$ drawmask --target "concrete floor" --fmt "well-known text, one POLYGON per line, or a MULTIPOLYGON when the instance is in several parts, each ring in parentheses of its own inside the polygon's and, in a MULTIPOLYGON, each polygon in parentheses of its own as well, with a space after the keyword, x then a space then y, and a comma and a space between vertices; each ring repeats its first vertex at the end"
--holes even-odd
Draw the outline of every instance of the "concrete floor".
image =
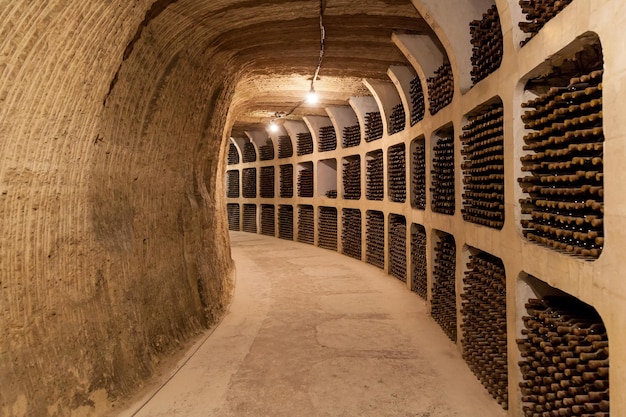
POLYGON ((351 416, 402 417, 502 416, 507 415, 486 392, 461 359, 457 349, 427 314, 424 301, 406 289, 404 284, 376 268, 337 253, 311 246, 243 232, 233 232, 231 236, 233 257, 238 268, 235 295, 229 313, 208 338, 197 343, 188 355, 186 364, 157 392, 149 394, 122 413, 126 417, 190 416, 310 417, 351 416))

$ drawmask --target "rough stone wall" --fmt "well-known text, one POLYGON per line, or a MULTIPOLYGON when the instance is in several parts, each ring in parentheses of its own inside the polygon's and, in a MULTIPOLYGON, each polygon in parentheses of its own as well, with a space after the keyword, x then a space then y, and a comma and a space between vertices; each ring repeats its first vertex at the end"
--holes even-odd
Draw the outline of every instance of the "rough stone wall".
POLYGON ((223 135, 233 82, 205 69, 210 53, 201 58, 176 45, 180 24, 170 15, 169 32, 158 31, 165 2, 138 1, 0 1, 0 335, 0 416, 33 416, 100 415, 115 398, 136 390, 164 355, 220 316, 227 301, 231 268, 222 200, 223 135))

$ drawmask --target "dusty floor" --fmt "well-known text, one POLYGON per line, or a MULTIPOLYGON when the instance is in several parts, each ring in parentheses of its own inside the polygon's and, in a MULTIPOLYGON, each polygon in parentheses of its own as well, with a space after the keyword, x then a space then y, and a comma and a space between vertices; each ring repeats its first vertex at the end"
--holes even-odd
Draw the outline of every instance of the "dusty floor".
POLYGON ((230 312, 206 340, 197 344, 198 350, 160 391, 138 402, 120 415, 127 417, 188 416, 313 417, 345 416, 402 417, 502 416, 506 414, 489 396, 464 363, 456 349, 433 320, 427 316, 424 301, 406 289, 404 284, 374 267, 327 250, 311 246, 247 233, 231 233, 233 257, 237 266, 236 292, 230 312))

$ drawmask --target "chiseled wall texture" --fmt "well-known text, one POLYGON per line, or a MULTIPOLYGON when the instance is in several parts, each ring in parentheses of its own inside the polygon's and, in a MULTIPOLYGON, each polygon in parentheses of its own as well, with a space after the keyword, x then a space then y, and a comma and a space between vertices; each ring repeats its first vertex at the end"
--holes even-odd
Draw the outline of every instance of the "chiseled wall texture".
POLYGON ((160 358, 221 316, 228 297, 232 270, 222 203, 222 182, 218 161, 223 160, 222 141, 234 82, 204 70, 211 54, 196 56, 190 48, 177 47, 178 37, 188 24, 183 17, 169 16, 167 25, 159 24, 170 1, 127 0, 46 0, 20 1, 0 0, 0 416, 74 416, 103 414, 113 399, 136 390, 144 378, 150 375, 160 358))

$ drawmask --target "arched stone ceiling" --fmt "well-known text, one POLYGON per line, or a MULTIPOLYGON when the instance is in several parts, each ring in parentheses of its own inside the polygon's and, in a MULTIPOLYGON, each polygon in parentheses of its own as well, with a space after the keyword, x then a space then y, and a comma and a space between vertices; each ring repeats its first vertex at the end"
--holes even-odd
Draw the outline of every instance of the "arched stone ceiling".
MULTIPOLYGON (((307 92, 318 61, 320 46, 319 18, 320 4, 318 0, 220 1, 179 0, 170 4, 163 12, 163 30, 174 31, 172 27, 165 27, 167 20, 180 22, 188 27, 183 36, 182 31, 174 36, 194 50, 188 52, 210 65, 216 56, 241 76, 236 88, 232 107, 233 123, 233 135, 242 135, 243 131, 270 119, 275 112, 288 112, 307 92)), ((417 12, 410 0, 369 0, 356 2, 347 0, 324 0, 324 24, 326 31, 325 54, 319 77, 315 85, 322 101, 315 107, 303 105, 293 113, 294 118, 309 114, 325 114, 323 108, 328 105, 345 104, 350 96, 367 94, 362 79, 385 79, 389 65, 406 64, 405 58, 391 40, 391 33, 431 34, 430 28, 417 12)), ((171 39, 173 46, 178 41, 171 39)))

